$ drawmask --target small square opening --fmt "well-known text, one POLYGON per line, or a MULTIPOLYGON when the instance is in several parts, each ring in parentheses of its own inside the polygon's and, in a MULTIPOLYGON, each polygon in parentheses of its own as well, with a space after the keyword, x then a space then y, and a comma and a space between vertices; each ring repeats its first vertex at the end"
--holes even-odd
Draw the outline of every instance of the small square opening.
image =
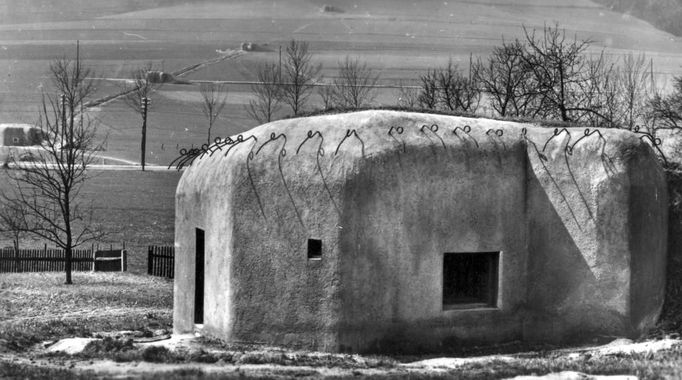
POLYGON ((467 253, 445 253, 443 261, 443 310, 492 307, 497 307, 499 252, 471 252, 467 253))
POLYGON ((322 241, 319 239, 308 239, 308 246, 307 255, 308 259, 315 260, 320 260, 322 256, 322 241))

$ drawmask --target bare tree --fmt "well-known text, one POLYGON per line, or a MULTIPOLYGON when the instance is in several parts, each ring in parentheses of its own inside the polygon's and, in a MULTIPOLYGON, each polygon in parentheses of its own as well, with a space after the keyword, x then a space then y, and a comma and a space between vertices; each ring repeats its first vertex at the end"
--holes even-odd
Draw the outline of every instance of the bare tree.
POLYGON ((648 89, 650 85, 649 66, 644 55, 635 56, 631 54, 626 55, 617 61, 611 61, 602 53, 597 57, 586 58, 583 81, 579 82, 578 93, 575 97, 578 108, 583 108, 584 112, 575 112, 574 120, 587 122, 594 126, 601 126, 633 129, 637 125, 646 121, 646 105, 650 96, 648 89))
POLYGON ((432 109, 441 109, 451 111, 457 110, 467 112, 475 112, 480 104, 481 96, 481 91, 477 83, 474 75, 472 66, 467 77, 463 75, 455 64, 450 60, 446 66, 442 68, 429 69, 426 73, 420 76, 421 84, 421 89, 417 99, 421 107, 432 109))
POLYGON ((619 103, 624 107, 622 114, 624 126, 630 129, 634 128, 637 124, 645 118, 646 108, 647 103, 651 95, 648 90, 652 84, 649 74, 651 67, 647 62, 646 56, 642 54, 636 56, 631 53, 622 57, 622 68, 620 71, 620 82, 617 90, 620 95, 619 103))
POLYGON ((420 107, 428 109, 435 109, 438 103, 438 73, 436 69, 430 69, 425 73, 420 76, 421 85, 421 89, 417 98, 419 103, 420 107))
POLYGON ((294 115, 298 115, 303 110, 312 91, 315 80, 321 70, 321 65, 316 65, 311 62, 312 56, 310 52, 308 43, 294 40, 290 40, 292 41, 287 45, 284 58, 284 71, 282 74, 282 90, 280 95, 283 102, 290 107, 294 115))
POLYGON ((582 80, 576 81, 576 86, 571 90, 574 92, 573 99, 574 110, 572 120, 590 125, 594 127, 620 127, 620 116, 618 112, 617 87, 620 80, 620 73, 615 63, 607 59, 603 51, 597 56, 585 57, 585 64, 581 74, 582 80))
POLYGON ((457 92, 460 90, 463 80, 456 65, 453 65, 451 58, 446 67, 437 70, 436 77, 437 95, 438 101, 444 109, 452 111, 456 109, 458 105, 458 96, 457 92))
MULTIPOLYGON (((454 79, 450 84, 450 92, 454 97, 456 106, 455 109, 471 113, 475 113, 479 107, 482 96, 482 94, 479 83, 477 81, 477 77, 474 72, 473 58, 470 54, 470 62, 468 75, 465 77, 460 71, 456 71, 454 79)), ((441 89, 441 93, 445 90, 441 89)))
POLYGON ((83 243, 101 238, 104 234, 100 226, 94 223, 92 217, 92 207, 84 204, 81 196, 81 190, 88 177, 87 167, 92 161, 94 152, 103 146, 96 142, 96 125, 80 111, 84 101, 95 89, 90 70, 82 67, 78 57, 75 62, 64 59, 54 61, 50 66, 50 72, 57 92, 55 96, 43 95, 38 125, 42 131, 43 140, 33 162, 19 162, 16 158, 8 164, 7 175, 13 183, 12 190, 2 194, 3 202, 7 206, 0 212, 21 210, 20 219, 17 225, 24 231, 52 242, 65 251, 66 284, 71 284, 72 250, 83 243))
POLYGON ((482 90, 487 94, 492 108, 501 116, 529 116, 529 107, 537 93, 533 85, 532 73, 526 68, 523 58, 524 48, 520 41, 516 40, 510 43, 503 41, 501 46, 495 47, 485 63, 478 59, 474 66, 474 75, 482 90))
POLYGON ((338 75, 334 82, 334 97, 338 105, 343 108, 354 109, 358 109, 371 103, 376 96, 375 91, 375 87, 379 79, 379 75, 374 73, 372 69, 368 67, 365 62, 360 62, 358 58, 351 58, 347 55, 343 62, 339 62, 338 75))
POLYGON ((398 84, 397 95, 397 106, 412 109, 418 106, 419 89, 415 86, 407 84, 401 80, 398 84))
POLYGON ((249 116, 260 123, 264 123, 272 121, 275 115, 281 109, 281 90, 278 72, 278 66, 274 63, 260 65, 257 70, 257 83, 252 85, 251 89, 255 96, 255 99, 249 101, 246 110, 249 116))
POLYGON ((142 120, 141 139, 141 156, 140 160, 142 170, 145 171, 146 153, 146 136, 148 113, 151 107, 151 94, 160 87, 161 83, 154 79, 159 75, 153 69, 152 63, 148 63, 146 66, 133 70, 132 75, 132 85, 126 84, 124 88, 126 93, 123 99, 128 106, 140 115, 142 120))
POLYGON ((623 79, 623 73, 620 67, 613 62, 608 62, 602 53, 599 58, 590 60, 587 74, 590 78, 586 100, 587 107, 598 111, 598 114, 587 112, 583 114, 594 126, 599 126, 614 127, 618 128, 623 126, 623 106, 619 93, 623 79))
MULTIPOLYGON (((25 210, 20 203, 10 202, 12 203, 3 204, 0 210, 0 232, 8 235, 12 237, 15 257, 18 261, 19 256, 19 246, 21 237, 28 228, 25 224, 25 217, 24 219, 25 210)), ((17 260, 17 268, 19 268, 18 262, 17 260)))
POLYGON ((331 83, 326 82, 319 86, 317 92, 320 97, 322 101, 323 109, 325 110, 329 110, 335 107, 337 102, 336 99, 335 88, 334 90, 333 82, 331 83))
POLYGON ((216 121, 220 116, 226 104, 227 96, 227 89, 224 85, 211 83, 209 83, 200 85, 200 94, 202 98, 202 101, 200 105, 200 109, 208 121, 207 142, 210 146, 211 142, 211 134, 212 128, 216 121))
POLYGON ((649 118, 655 119, 658 128, 671 129, 682 128, 682 76, 674 77, 673 89, 672 93, 665 95, 658 93, 654 94, 649 103, 650 113, 649 118))
POLYGON ((533 116, 551 116, 564 121, 569 121, 575 118, 573 112, 597 112, 579 105, 580 89, 583 81, 587 63, 584 54, 591 42, 587 40, 567 39, 564 31, 556 25, 552 27, 544 26, 542 36, 538 37, 534 29, 531 33, 524 27, 526 43, 522 57, 526 68, 532 72, 540 98, 533 116))

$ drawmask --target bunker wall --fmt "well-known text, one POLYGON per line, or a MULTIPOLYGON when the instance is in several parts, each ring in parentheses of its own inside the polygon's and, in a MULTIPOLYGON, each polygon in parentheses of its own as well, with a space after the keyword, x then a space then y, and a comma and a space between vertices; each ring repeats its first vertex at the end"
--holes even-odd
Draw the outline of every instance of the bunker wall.
POLYGON ((401 346, 413 351, 443 349, 452 346, 519 340, 565 341, 595 334, 635 335, 652 326, 661 308, 665 263, 666 186, 649 148, 634 135, 621 131, 587 134, 521 127, 512 123, 387 112, 364 112, 350 115, 288 120, 266 125, 227 151, 196 161, 179 182, 176 200, 176 237, 175 332, 193 330, 196 227, 205 231, 205 258, 204 331, 211 335, 231 341, 261 342, 331 351, 394 351, 401 346), (445 303, 446 259, 454 254, 490 256, 497 276, 494 302, 476 300, 475 305, 445 303), (405 125, 399 135, 387 135, 382 125, 405 125), (476 130, 454 134, 452 127, 481 124, 476 130), (424 129, 435 122, 444 129, 424 129))
MULTIPOLYGON (((234 203, 225 210, 233 215, 235 222, 232 233, 236 242, 231 253, 235 264, 230 275, 235 291, 233 307, 236 314, 233 339, 257 341, 323 350, 335 350, 338 318, 341 307, 338 292, 339 281, 338 262, 343 253, 339 248, 338 237, 340 229, 337 208, 338 193, 349 169, 348 162, 343 158, 332 160, 317 156, 317 141, 313 141, 295 154, 290 149, 286 157, 280 156, 284 141, 279 140, 265 146, 247 163, 239 165, 240 180, 233 181, 234 203)), ((248 155, 236 155, 248 161, 248 155)))
POLYGON ((522 143, 509 144, 482 142, 486 146, 477 148, 472 144, 459 146, 407 146, 407 152, 396 151, 364 160, 358 173, 344 189, 341 247, 342 251, 340 273, 342 281, 343 323, 340 327, 340 349, 351 351, 400 351, 410 346, 415 351, 440 349, 465 343, 488 343, 520 339, 526 288, 526 263, 527 259, 525 215, 525 147, 522 143), (444 294, 444 255, 491 252, 499 257, 495 304, 464 307, 446 304, 444 294))
POLYGON ((653 156, 653 151, 643 144, 628 152, 630 172, 630 230, 629 234, 631 255, 631 285, 632 291, 630 304, 632 336, 639 336, 654 326, 663 306, 665 293, 668 234, 668 194, 665 175, 653 156))
POLYGON ((529 145, 528 220, 529 226, 528 312, 524 335, 527 340, 560 341, 580 340, 593 335, 632 335, 637 331, 652 327, 660 309, 659 299, 645 300, 657 293, 662 298, 661 265, 665 255, 666 228, 660 228, 666 215, 665 204, 645 193, 653 190, 654 195, 664 184, 656 168, 657 164, 646 146, 634 136, 622 131, 613 131, 608 141, 599 134, 588 135, 562 133, 550 139, 551 135, 534 135, 540 141, 550 141, 541 145, 542 152, 529 145), (643 158, 639 164, 630 159, 631 147, 637 147, 643 158), (646 263, 642 251, 646 245, 652 261, 646 263), (652 224, 644 228, 643 223, 652 224))
POLYGON ((224 211, 232 201, 232 189, 229 185, 234 175, 231 165, 225 161, 213 163, 199 162, 194 170, 186 172, 180 180, 176 194, 176 242, 174 294, 174 333, 194 332, 195 326, 195 308, 198 302, 196 298, 197 238, 203 237, 204 259, 203 266, 204 296, 201 302, 203 313, 203 323, 205 333, 221 337, 229 336, 232 326, 233 314, 231 305, 232 289, 230 278, 232 263, 231 248, 234 237, 231 233, 233 220, 230 214, 224 211))

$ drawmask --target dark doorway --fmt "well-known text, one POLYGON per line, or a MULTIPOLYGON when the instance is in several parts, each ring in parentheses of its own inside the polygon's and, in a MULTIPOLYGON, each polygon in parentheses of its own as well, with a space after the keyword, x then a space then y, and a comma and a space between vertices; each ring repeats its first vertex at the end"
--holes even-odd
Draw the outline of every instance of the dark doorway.
POLYGON ((474 253, 445 253, 443 261, 443 309, 473 308, 480 307, 497 307, 499 252, 476 252, 474 253))
POLYGON ((196 231, 196 255, 195 278, 195 296, 194 319, 194 324, 203 324, 204 304, 204 279, 205 257, 204 249, 205 245, 205 238, 204 230, 197 228, 196 231))

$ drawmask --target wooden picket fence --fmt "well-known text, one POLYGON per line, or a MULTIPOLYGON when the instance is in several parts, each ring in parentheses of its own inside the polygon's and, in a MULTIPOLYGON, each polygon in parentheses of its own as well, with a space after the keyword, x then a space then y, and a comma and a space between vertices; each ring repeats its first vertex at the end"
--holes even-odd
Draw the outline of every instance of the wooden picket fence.
MULTIPOLYGON (((65 252, 60 249, 20 249, 17 253, 13 247, 3 248, 0 252, 0 272, 28 272, 51 271, 65 271, 65 252)), ((72 251, 72 271, 88 271, 92 270, 93 260, 92 250, 81 249, 72 251)))
MULTIPOLYGON (((15 272, 36 272, 65 271, 65 251, 56 248, 28 249, 20 249, 17 251, 11 247, 7 247, 0 250, 0 273, 15 272)), ((101 251, 96 251, 93 256, 93 249, 76 249, 72 251, 72 271, 123 271, 127 270, 127 254, 125 249, 119 250, 115 250, 116 254, 108 252, 103 256, 101 251), (106 261, 104 267, 102 261, 106 261)))
POLYGON ((174 254, 175 256, 174 246, 148 246, 148 274, 150 275, 164 277, 172 279, 174 278, 174 254))

